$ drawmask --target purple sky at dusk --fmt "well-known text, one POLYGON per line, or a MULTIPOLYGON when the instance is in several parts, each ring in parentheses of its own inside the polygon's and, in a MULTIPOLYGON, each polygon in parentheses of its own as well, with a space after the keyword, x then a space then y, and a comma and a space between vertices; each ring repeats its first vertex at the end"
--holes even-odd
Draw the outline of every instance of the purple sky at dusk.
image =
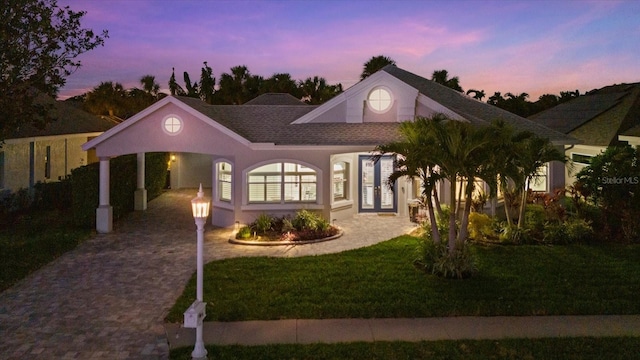
POLYGON ((104 29, 110 31, 105 45, 80 56, 82 67, 67 79, 67 83, 60 93, 62 99, 88 91, 103 81, 120 82, 125 88, 140 87, 139 78, 147 74, 154 75, 164 92, 168 92, 168 80, 174 66, 178 82, 182 84, 182 72, 188 71, 192 80, 198 80, 204 60, 212 67, 216 79, 233 66, 246 65, 251 73, 267 77, 275 73, 286 72, 299 81, 317 75, 325 78, 330 84, 341 83, 345 89, 359 81, 363 64, 373 56, 384 55, 393 58, 399 67, 427 78, 436 70, 446 69, 451 76, 458 76, 463 89, 484 89, 488 97, 497 91, 530 94, 529 101, 535 101, 541 94, 580 89, 580 93, 611 84, 640 82, 640 1, 564 1, 554 0, 508 1, 461 1, 341 1, 335 0, 313 1, 291 0, 286 1, 106 0, 97 1, 59 0, 59 6, 69 5, 75 11, 87 11, 81 25, 98 33, 104 29))

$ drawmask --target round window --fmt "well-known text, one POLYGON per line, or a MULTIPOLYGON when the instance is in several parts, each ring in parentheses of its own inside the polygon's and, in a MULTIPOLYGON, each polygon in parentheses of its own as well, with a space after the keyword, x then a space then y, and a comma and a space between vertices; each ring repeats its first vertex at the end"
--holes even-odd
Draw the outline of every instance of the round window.
POLYGON ((175 135, 181 132, 182 128, 183 128, 182 121, 178 118, 174 116, 170 116, 166 118, 165 118, 163 122, 163 130, 167 133, 171 135, 175 135))
POLYGON ((375 112, 385 112, 391 107, 392 101, 391 95, 389 91, 385 89, 381 88, 374 89, 369 95, 368 100, 369 105, 375 112))

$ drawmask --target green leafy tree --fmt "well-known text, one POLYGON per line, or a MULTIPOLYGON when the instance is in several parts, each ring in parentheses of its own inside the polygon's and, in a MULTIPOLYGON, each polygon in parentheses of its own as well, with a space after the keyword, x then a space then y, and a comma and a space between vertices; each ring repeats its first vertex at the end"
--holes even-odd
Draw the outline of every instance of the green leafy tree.
POLYGON ((276 73, 271 76, 264 81, 262 85, 261 93, 288 93, 299 99, 302 99, 302 94, 297 82, 291 78, 291 75, 287 73, 276 73))
POLYGON ((51 107, 36 100, 39 95, 44 94, 55 97, 60 88, 65 85, 67 77, 82 65, 76 58, 81 54, 103 45, 108 35, 107 30, 97 35, 90 29, 82 28, 81 21, 86 12, 75 12, 68 7, 59 7, 56 0, 1 0, 0 5, 0 17, 2 23, 0 33, 0 124, 0 141, 5 139, 21 126, 29 124, 42 128, 53 119, 48 113, 51 107))
POLYGON ((467 90, 466 94, 469 95, 473 93, 473 98, 481 101, 486 95, 484 90, 468 89, 470 90, 467 90))
POLYGON ((85 102, 85 109, 91 113, 97 115, 116 116, 122 118, 124 118, 126 114, 126 101, 127 93, 122 84, 108 81, 101 83, 88 93, 87 94, 85 102))
POLYGON ((229 73, 223 73, 220 78, 219 90, 216 93, 216 103, 220 104, 239 105, 247 102, 260 94, 264 79, 260 76, 252 75, 249 71, 246 65, 232 67, 229 73))
POLYGON ((576 176, 577 180, 573 187, 580 190, 581 195, 602 209, 603 221, 605 228, 603 229, 604 235, 614 239, 619 239, 629 241, 640 241, 640 226, 638 222, 640 215, 640 148, 627 145, 609 146, 605 152, 592 158, 589 166, 582 169, 576 176))
POLYGON ((159 95, 160 89, 160 85, 156 82, 155 77, 156 76, 150 75, 145 75, 140 78, 140 83, 142 86, 142 90, 153 97, 157 97, 159 95))
POLYGON ((389 57, 381 55, 375 56, 368 60, 363 66, 363 70, 360 77, 362 81, 363 80, 388 65, 396 65, 396 61, 389 57))
POLYGON ((459 78, 456 76, 449 78, 449 74, 448 71, 443 69, 444 70, 437 70, 433 72, 431 80, 435 82, 460 92, 463 92, 463 90, 459 83, 459 78))

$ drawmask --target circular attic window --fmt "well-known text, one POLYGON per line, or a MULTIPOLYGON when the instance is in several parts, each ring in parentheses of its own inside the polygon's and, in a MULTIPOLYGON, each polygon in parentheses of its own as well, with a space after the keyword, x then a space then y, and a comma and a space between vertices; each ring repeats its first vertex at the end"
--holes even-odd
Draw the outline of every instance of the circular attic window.
POLYGON ((166 118, 165 118, 163 122, 163 129, 167 134, 172 135, 176 135, 182 131, 183 127, 182 120, 175 116, 170 116, 166 118))
POLYGON ((387 90, 383 88, 377 88, 369 93, 368 99, 368 103, 370 107, 373 111, 381 113, 386 111, 390 109, 392 102, 392 98, 391 93, 387 90))

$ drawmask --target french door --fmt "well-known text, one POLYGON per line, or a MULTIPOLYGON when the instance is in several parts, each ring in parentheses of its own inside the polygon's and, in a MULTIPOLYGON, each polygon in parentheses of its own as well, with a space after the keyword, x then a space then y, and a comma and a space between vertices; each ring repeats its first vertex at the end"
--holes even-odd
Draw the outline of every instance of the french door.
POLYGON ((395 189, 396 185, 391 188, 387 185, 387 180, 394 170, 394 164, 393 157, 389 156, 382 157, 377 163, 371 160, 369 155, 360 155, 359 160, 359 212, 396 212, 397 208, 397 201, 395 189))

